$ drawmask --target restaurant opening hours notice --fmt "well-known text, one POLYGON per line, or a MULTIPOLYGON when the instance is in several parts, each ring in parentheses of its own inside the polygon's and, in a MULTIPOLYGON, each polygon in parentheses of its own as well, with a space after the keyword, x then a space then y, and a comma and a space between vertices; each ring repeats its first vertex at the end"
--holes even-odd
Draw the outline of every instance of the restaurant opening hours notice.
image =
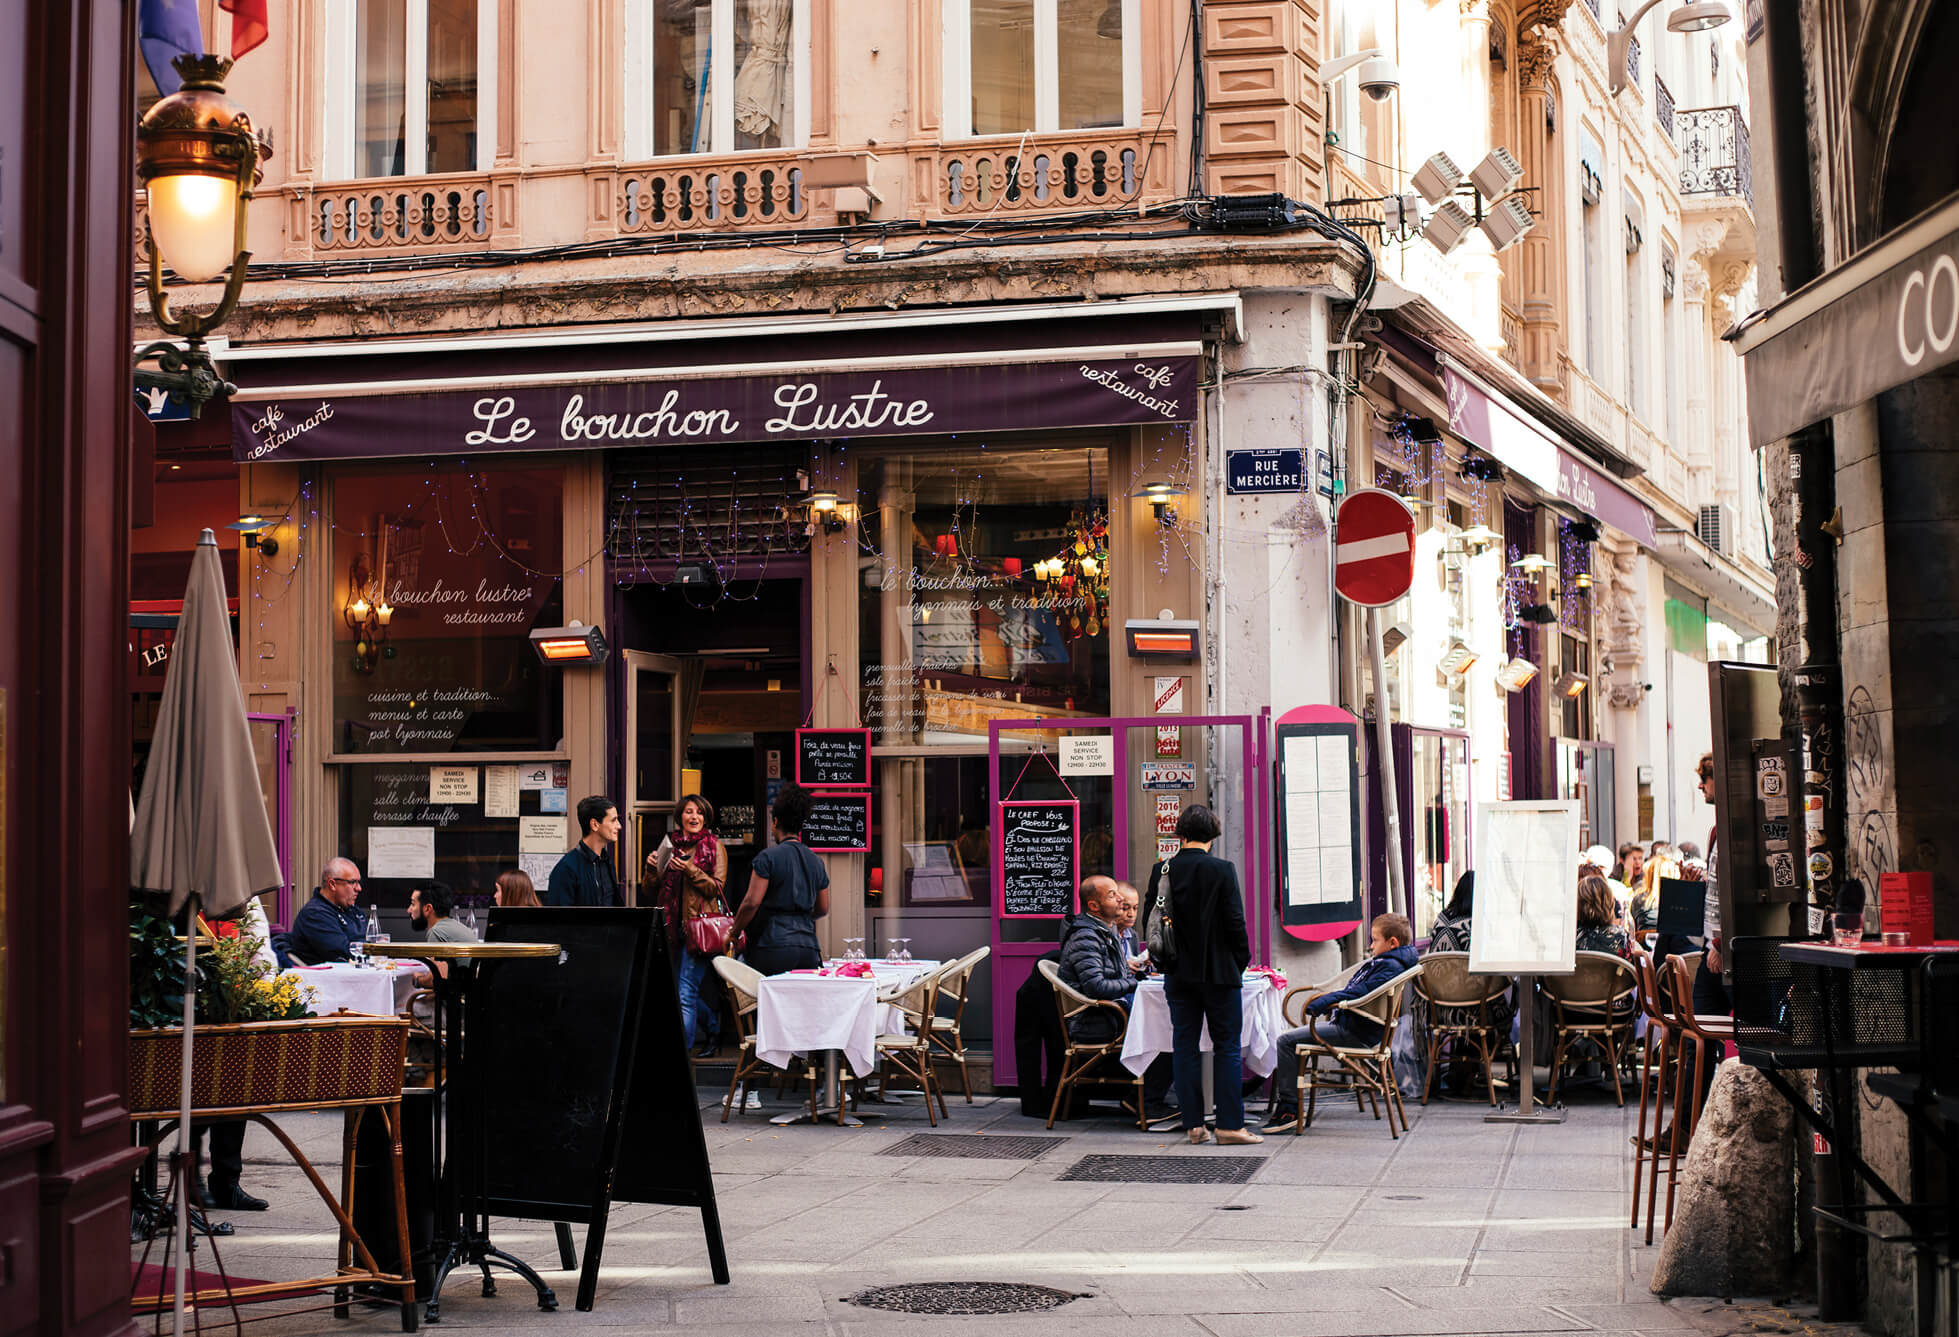
POLYGON ((1001 913, 1010 916, 1058 917, 1072 912, 1079 877, 1080 859, 1079 802, 1072 801, 1004 802, 998 804, 996 856, 1001 878, 1001 913))

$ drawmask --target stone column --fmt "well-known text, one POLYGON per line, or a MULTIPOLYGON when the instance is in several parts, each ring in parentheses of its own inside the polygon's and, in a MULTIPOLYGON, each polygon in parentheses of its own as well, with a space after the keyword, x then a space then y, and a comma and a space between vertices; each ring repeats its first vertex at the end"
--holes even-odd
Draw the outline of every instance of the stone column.
POLYGON ((1539 187, 1531 203, 1540 216, 1536 225, 1518 245, 1523 343, 1519 360, 1530 381, 1555 398, 1562 394, 1560 356, 1566 345, 1560 281, 1563 245, 1558 223, 1564 211, 1557 142, 1547 128, 1548 118, 1557 114, 1550 85, 1553 66, 1559 49, 1557 32, 1541 26, 1528 29, 1519 36, 1516 53, 1521 108, 1517 151, 1525 172, 1524 185, 1539 187))

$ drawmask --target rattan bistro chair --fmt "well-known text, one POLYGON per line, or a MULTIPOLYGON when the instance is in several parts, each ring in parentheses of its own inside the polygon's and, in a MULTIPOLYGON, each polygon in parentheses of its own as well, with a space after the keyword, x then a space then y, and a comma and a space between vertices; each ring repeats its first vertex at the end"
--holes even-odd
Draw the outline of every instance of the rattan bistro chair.
POLYGON ((1612 1073, 1618 1105, 1625 1105, 1620 1071, 1621 1053, 1631 1050, 1639 979, 1632 962, 1610 953, 1578 950, 1573 974, 1541 977, 1540 985, 1550 1002, 1553 1041, 1547 1102, 1555 1103, 1564 1061, 1581 1042, 1589 1042, 1599 1047, 1612 1073))
POLYGON ((1360 997, 1337 1004, 1335 1010, 1372 1020, 1382 1027, 1378 1043, 1367 1047, 1335 1045, 1318 1036, 1318 1018, 1305 1013, 1303 1005, 1327 990, 1319 986, 1297 986, 1288 990, 1281 1002, 1282 1016, 1289 1028, 1305 1023, 1313 1038, 1296 1046, 1299 1060, 1295 1097, 1304 1113, 1294 1131, 1297 1136, 1313 1119, 1319 1090, 1351 1090, 1361 1111, 1372 1103, 1375 1120, 1381 1119, 1381 1104, 1385 1100, 1391 1137, 1397 1139, 1409 1126, 1396 1081, 1390 1049, 1408 985, 1422 977, 1425 967, 1420 963, 1360 997), (1300 999, 1299 1018, 1294 1018, 1294 998, 1300 999), (1335 1066, 1322 1069, 1321 1059, 1332 1059, 1335 1066))
MULTIPOLYGON (((740 1089, 745 1103, 748 1083, 754 1074, 769 1065, 760 1058, 756 1046, 756 1029, 762 973, 726 954, 713 957, 714 969, 727 987, 735 1016, 738 1043, 734 1071, 723 1107, 721 1122, 726 1123, 740 1089)), ((806 1065, 809 1093, 808 1101, 812 1120, 817 1116, 816 1071, 806 1065)))
POLYGON ((939 1117, 948 1113, 933 1061, 932 1026, 942 979, 950 967, 940 967, 908 983, 879 991, 878 1006, 895 1008, 902 1016, 907 1030, 877 1035, 876 1042, 880 1095, 884 1094, 888 1069, 894 1069, 917 1082, 923 1095, 930 1125, 936 1127, 939 1117))
POLYGON ((1427 1105, 1443 1047, 1453 1040, 1459 1051, 1472 1051, 1484 1069, 1490 1105, 1498 1105, 1493 1067, 1508 1046, 1507 1026, 1501 1035, 1493 1016, 1494 1005, 1511 983, 1507 976, 1469 974, 1467 952, 1430 952, 1420 958, 1424 970, 1413 986, 1426 1006, 1426 1073, 1420 1103, 1427 1105))
POLYGON ((974 971, 990 955, 990 946, 983 945, 945 968, 941 974, 938 996, 940 1006, 951 1005, 950 1016, 935 1011, 931 1022, 930 1039, 937 1058, 949 1060, 958 1065, 966 1104, 974 1103, 963 1037, 963 1017, 974 971))
POLYGON ((1056 1084, 1047 1126, 1052 1129, 1070 1087, 1084 1079, 1102 1080, 1096 1069, 1112 1064, 1121 1075, 1115 1082, 1132 1086, 1139 1129, 1147 1129, 1142 1075, 1129 1073, 1119 1062, 1130 1012, 1114 1001, 1093 999, 1062 982, 1057 961, 1040 960, 1037 968, 1053 989, 1065 1043, 1064 1060, 1056 1084), (1118 1025, 1114 1038, 1104 1044, 1076 1040, 1069 1022, 1105 1008, 1118 1025))

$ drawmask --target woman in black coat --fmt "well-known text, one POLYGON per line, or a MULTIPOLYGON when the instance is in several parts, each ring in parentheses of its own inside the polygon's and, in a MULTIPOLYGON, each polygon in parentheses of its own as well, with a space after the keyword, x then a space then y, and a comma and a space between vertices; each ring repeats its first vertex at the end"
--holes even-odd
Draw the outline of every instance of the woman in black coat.
POLYGON ((1182 845, 1175 856, 1159 864, 1152 876, 1142 921, 1147 926, 1158 897, 1166 895, 1177 956, 1165 972, 1165 995, 1172 1019, 1174 1077, 1186 1136, 1193 1144, 1209 1140, 1204 1123, 1200 1044, 1206 1027, 1212 1040, 1217 1142, 1248 1145, 1264 1140, 1245 1128, 1242 1086, 1242 975, 1251 960, 1244 904, 1236 866, 1208 852, 1221 827, 1209 807, 1193 803, 1182 811, 1175 831, 1182 845))

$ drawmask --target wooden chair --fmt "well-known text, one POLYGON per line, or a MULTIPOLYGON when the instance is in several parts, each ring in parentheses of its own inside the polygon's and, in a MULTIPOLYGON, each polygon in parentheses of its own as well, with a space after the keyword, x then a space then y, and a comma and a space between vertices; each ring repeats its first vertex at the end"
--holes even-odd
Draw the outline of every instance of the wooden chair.
POLYGON ((1547 1102, 1555 1104, 1563 1063, 1579 1042, 1591 1042, 1601 1050, 1612 1073, 1619 1106, 1625 1105, 1619 1068, 1621 1052, 1631 1049, 1639 978, 1631 962, 1610 953, 1578 950, 1573 974, 1541 977, 1540 985, 1550 1002, 1553 1041, 1547 1102))
MULTIPOLYGON (((734 1071, 723 1107, 721 1122, 727 1122, 739 1088, 746 1099, 748 1081, 756 1072, 770 1065, 760 1058, 756 1046, 756 1021, 759 1004, 759 985, 764 976, 752 967, 724 954, 713 957, 713 966, 728 990, 735 1017, 738 1043, 734 1071)), ((808 1105, 813 1120, 817 1112, 817 1084, 815 1071, 811 1066, 806 1074, 809 1085, 808 1105)))
POLYGON ((1037 967, 1053 989, 1065 1043, 1064 1057, 1046 1127, 1052 1128, 1070 1086, 1093 1074, 1107 1060, 1123 1075, 1114 1081, 1133 1087, 1138 1128, 1147 1129, 1141 1075, 1132 1075, 1119 1063, 1130 1012, 1114 1001, 1093 999, 1061 981, 1058 962, 1041 959, 1037 967), (1103 1044, 1076 1040, 1069 1023, 1079 1018, 1097 1014, 1104 1009, 1118 1026, 1113 1039, 1103 1044))
POLYGON ((1297 1136, 1313 1120, 1319 1089, 1352 1091, 1359 1109, 1365 1111, 1371 1103, 1376 1121, 1381 1120, 1381 1102, 1386 1101, 1391 1137, 1397 1139, 1409 1126, 1394 1074, 1391 1046, 1407 986, 1423 976, 1424 964, 1417 964, 1362 996, 1336 1004, 1335 1011, 1380 1024, 1381 1038, 1372 1046, 1341 1046, 1319 1036, 1320 1018, 1305 1013, 1304 1004, 1327 990, 1317 986, 1297 986, 1288 990, 1281 1003, 1282 1018, 1293 1028, 1303 1023, 1293 1016, 1294 999, 1300 998, 1300 1015, 1312 1038, 1296 1046, 1299 1063, 1295 1097, 1304 1113, 1294 1131, 1297 1136), (1332 1059, 1336 1066, 1323 1070, 1321 1059, 1332 1059))
MULTIPOLYGON (((1639 1226, 1641 1173, 1649 1174, 1652 1182, 1647 1193, 1645 1243, 1653 1243, 1659 1164, 1663 1153, 1659 1141, 1664 1126, 1669 1063, 1679 1061, 1681 1024, 1673 1003, 1672 973, 1663 966, 1656 968, 1649 956, 1637 960, 1639 1006, 1648 1023, 1644 1044, 1639 1120, 1633 1141, 1636 1149, 1631 1226, 1639 1226), (1649 1093, 1653 1118, 1649 1127, 1647 1117, 1649 1093)), ((1667 1157, 1669 1186, 1678 1169, 1677 1138, 1670 1135, 1667 1140, 1677 1151, 1667 1157)))
POLYGON ((1469 974, 1467 952, 1429 952, 1422 957, 1423 974, 1414 981, 1414 988, 1426 1007, 1426 1073, 1420 1102, 1426 1106, 1444 1045, 1451 1041, 1473 1052, 1484 1069, 1490 1105, 1498 1105, 1493 1066, 1508 1045, 1508 1033, 1500 1034, 1493 1016, 1494 1005, 1511 983, 1506 976, 1469 974))
POLYGON ((929 1035, 937 1057, 950 1060, 958 1065, 966 1103, 973 1103, 966 1051, 963 1040, 963 1017, 973 974, 990 953, 990 946, 983 945, 945 968, 941 976, 938 995, 941 1006, 951 1003, 951 1015, 933 1014, 929 1035))
POLYGON ((940 967, 909 983, 879 991, 878 1006, 897 1008, 909 1030, 879 1034, 876 1043, 880 1096, 885 1092, 888 1067, 916 1080, 923 1095, 930 1125, 936 1127, 939 1116, 947 1114, 943 1091, 937 1079, 933 1055, 933 1025, 942 978, 951 967, 940 967))
MULTIPOLYGON (((1673 1101, 1675 1112, 1670 1154, 1676 1161, 1690 1143, 1705 1098, 1715 1047, 1735 1041, 1734 1019, 1726 1015, 1696 1015, 1693 1006, 1693 979, 1701 954, 1695 954, 1692 968, 1687 957, 1672 956, 1665 965, 1671 976, 1671 990, 1678 1009, 1681 1049, 1675 1065, 1673 1101), (1690 1046, 1693 1051, 1692 1078, 1688 1086, 1686 1051, 1690 1046)), ((1670 1229, 1677 1175, 1669 1174, 1665 1220, 1670 1229)))

